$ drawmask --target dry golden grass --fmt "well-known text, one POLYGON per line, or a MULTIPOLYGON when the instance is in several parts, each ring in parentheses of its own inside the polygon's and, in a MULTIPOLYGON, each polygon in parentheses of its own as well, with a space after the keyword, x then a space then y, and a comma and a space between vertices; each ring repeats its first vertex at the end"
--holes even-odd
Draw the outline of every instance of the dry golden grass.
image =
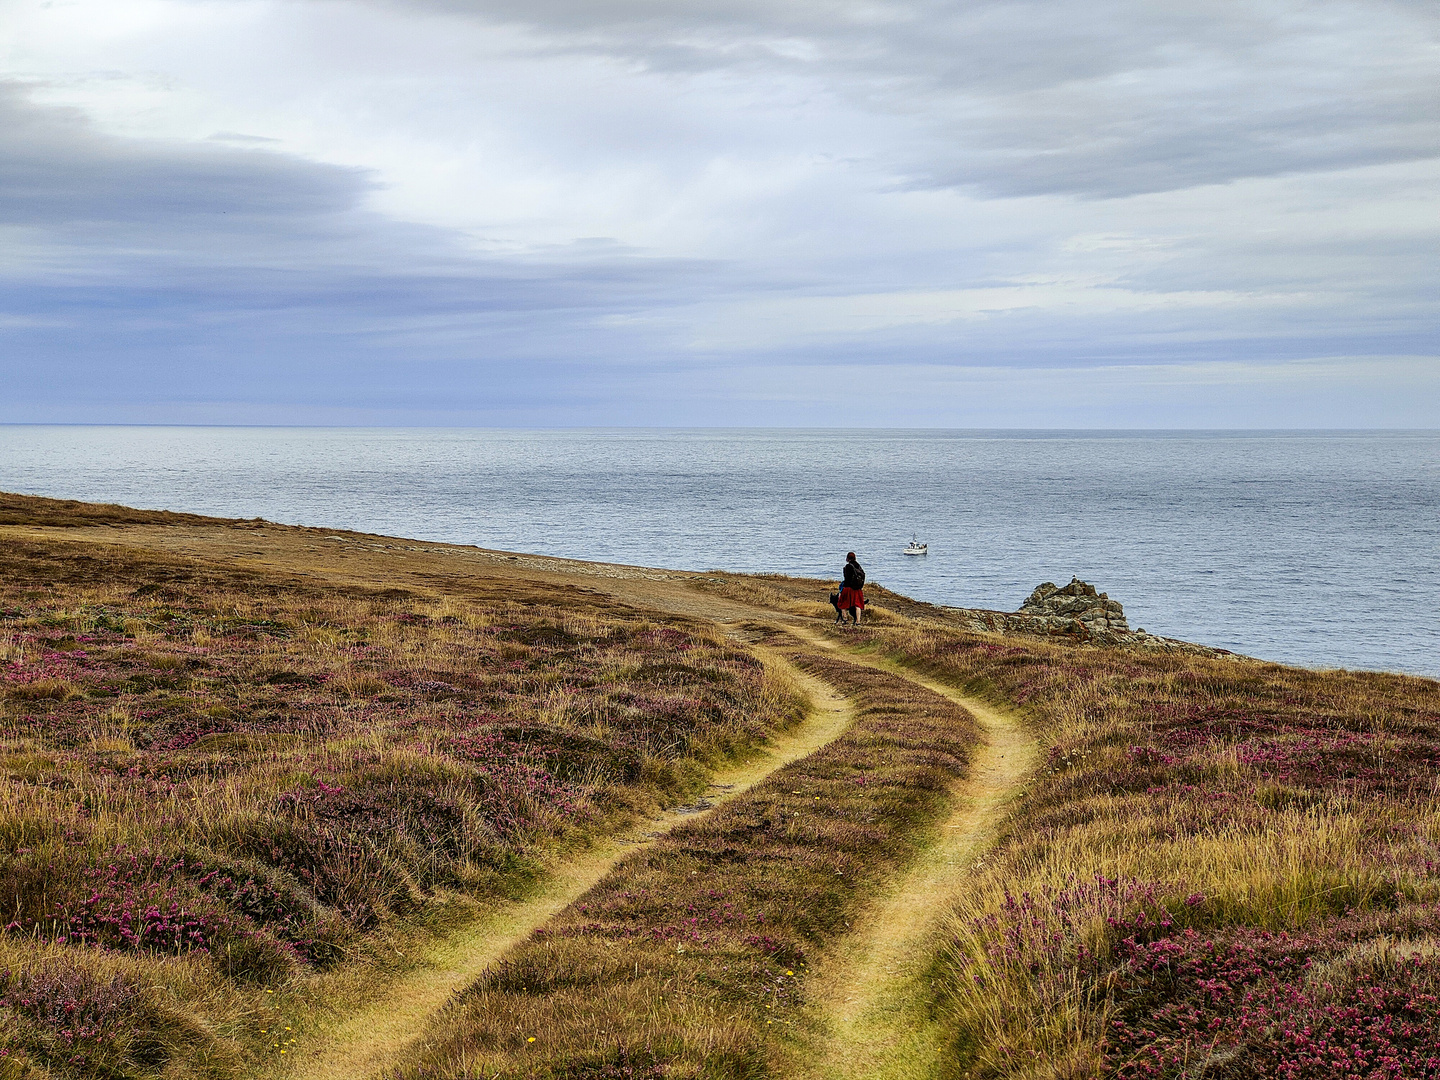
MULTIPOLYGON (((951 914, 935 967, 957 1069, 975 1076, 1260 1076, 1273 1060, 1309 1061, 1321 1032, 1335 1045, 1389 1048, 1399 1076, 1421 1075, 1412 1063, 1435 1051, 1429 1035, 1406 1028, 1405 1005, 1377 1004, 1374 1021, 1408 1033, 1381 1036, 1335 1009, 1313 973, 1346 974, 1345 994, 1367 995, 1397 954, 1411 958, 1404 978, 1422 987, 1434 979, 1439 891, 1440 684, 1384 674, 1304 671, 1237 659, 1219 660, 998 640, 927 627, 875 632, 877 646, 960 686, 1022 703, 1049 750, 1048 764, 1008 826, 1008 835, 951 914), (1275 1002, 1288 994, 1289 1007, 1318 1033, 1312 1036, 1288 1030, 1275 1002), (1269 957, 1276 950, 1305 957, 1308 975, 1269 957), (1347 961, 1359 954, 1391 958, 1368 966, 1347 961), (1248 968, 1235 957, 1262 955, 1248 968)), ((1294 1074, 1326 1075, 1333 1061, 1294 1074)))
POLYGON ((963 773, 978 730, 973 718, 943 696, 896 677, 823 655, 785 636, 771 636, 768 644, 857 703, 857 719, 845 735, 730 801, 702 821, 676 830, 616 869, 467 991, 423 1038, 426 1047, 398 1077, 748 1077, 765 1075, 787 1059, 806 1022, 811 957, 845 936, 876 887, 909 860, 946 810, 951 782, 963 773))
MULTIPOLYGON (((599 609, 571 588, 513 580, 468 585, 461 598, 421 590, 366 587, 135 549, 14 532, 0 549, 0 925, 7 963, 0 965, 0 1060, 11 1075, 237 1075, 293 1052, 326 988, 359 986, 345 971, 385 968, 390 940, 429 923, 434 905, 455 893, 471 902, 524 894, 547 858, 701 790, 710 771, 798 719, 803 703, 792 681, 706 626, 626 608, 599 609), (285 1041, 262 1028, 277 998, 291 1019, 285 1041), (196 1028, 180 1024, 188 1000, 196 1028)), ((95 521, 95 508, 63 508, 67 528, 95 521)))
MULTIPOLYGON (((1 497, 0 626, 0 906, 17 914, 0 934, 0 1075, 279 1076, 279 1051, 305 1043, 317 1015, 369 994, 487 899, 524 896, 548 857, 699 790, 712 768, 796 719, 799 687, 700 620, 708 601, 824 624, 824 582, 721 574, 644 579, 608 593, 580 570, 493 571, 505 561, 384 540, 230 523, 1 497), (116 932, 125 900, 165 907, 134 943, 116 932), (158 553, 193 538, 206 557, 158 553), (268 567, 241 558, 264 538, 268 567), (695 619, 639 609, 651 600, 695 619)), ((1371 1077, 1434 1077, 1440 989, 1440 685, 1424 680, 961 633, 930 608, 871 587, 870 627, 834 638, 1023 713, 1048 756, 943 922, 921 1004, 946 1035, 936 1074, 960 1077, 1371 1077)), ((971 731, 932 694, 791 643, 788 655, 863 706, 855 732, 628 861, 455 1001, 402 1072, 419 1076, 635 1077, 784 1075, 807 1046, 809 960, 838 955, 881 880, 896 880, 947 807, 942 790, 962 765, 971 731)))

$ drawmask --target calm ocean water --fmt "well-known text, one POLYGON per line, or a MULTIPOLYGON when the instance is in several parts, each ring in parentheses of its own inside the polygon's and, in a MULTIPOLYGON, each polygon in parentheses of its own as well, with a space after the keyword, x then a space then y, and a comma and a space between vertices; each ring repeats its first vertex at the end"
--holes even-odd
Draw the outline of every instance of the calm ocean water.
POLYGON ((1176 433, 697 431, 598 430, 571 431, 85 427, 0 426, 0 490, 343 528, 529 552, 690 569, 716 568, 836 576, 846 550, 856 549, 872 580, 915 597, 942 603, 1013 610, 1039 581, 1082 577, 1123 602, 1131 626, 1285 662, 1440 674, 1440 433, 1176 433), (926 559, 899 554, 913 533, 931 544, 926 559))

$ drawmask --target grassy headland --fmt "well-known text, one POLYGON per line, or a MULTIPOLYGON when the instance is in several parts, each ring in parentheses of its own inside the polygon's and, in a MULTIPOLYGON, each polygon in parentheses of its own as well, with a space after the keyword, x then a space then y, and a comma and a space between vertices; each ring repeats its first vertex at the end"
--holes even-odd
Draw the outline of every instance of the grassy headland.
POLYGON ((0 495, 0 1076, 282 1076, 311 1027, 385 987, 442 930, 543 887, 547 869, 663 805, 694 799, 712 769, 801 720, 803 676, 850 703, 849 732, 620 862, 412 1034, 422 1037, 390 1072, 407 1077, 822 1077, 857 926, 874 937, 878 895, 902 881, 938 881, 934 872, 907 877, 963 805, 982 733, 955 700, 988 700, 1029 724, 1046 764, 1005 792, 990 790, 1000 833, 981 860, 951 867, 928 931, 895 951, 916 974, 894 979, 925 1018, 926 1060, 870 1058, 868 1077, 1440 1077, 1440 683, 1390 674, 1302 671, 1236 657, 967 632, 942 610, 884 593, 868 629, 832 632, 824 582, 610 567, 347 534, 0 495))
POLYGON ((461 997, 426 1038, 427 1048, 400 1077, 751 1077, 786 1071, 787 1053, 812 1020, 805 1009, 812 956, 845 935, 873 892, 910 859, 948 802, 948 786, 963 775, 977 731, 974 720, 948 699, 908 681, 809 651, 780 634, 767 641, 804 669, 845 692, 858 705, 855 720, 846 734, 701 821, 681 828, 613 872, 461 997))
POLYGON ((1048 758, 965 897, 949 914, 935 949, 936 1002, 952 1033, 953 1066, 961 1075, 1057 1077, 1430 1077, 1440 1070, 1440 683, 1395 674, 1305 671, 1251 661, 989 640, 918 626, 876 630, 872 646, 958 686, 1021 706, 1048 746, 1048 758))
MULTIPOLYGON (((796 720, 802 705, 793 687, 744 649, 696 622, 584 602, 560 589, 495 581, 486 596, 457 600, 412 588, 366 589, 108 544, 9 533, 0 546, 0 965, 0 1069, 11 1075, 253 1074, 266 1054, 293 1053, 296 1023, 277 1024, 269 988, 302 987, 309 976, 390 953, 375 944, 401 920, 422 916, 446 892, 473 899, 522 893, 541 868, 537 859, 694 793, 710 767, 796 720)), ((87 511, 36 500, 36 524, 73 526, 87 511)), ((88 521, 108 521, 107 508, 90 508, 88 521)))

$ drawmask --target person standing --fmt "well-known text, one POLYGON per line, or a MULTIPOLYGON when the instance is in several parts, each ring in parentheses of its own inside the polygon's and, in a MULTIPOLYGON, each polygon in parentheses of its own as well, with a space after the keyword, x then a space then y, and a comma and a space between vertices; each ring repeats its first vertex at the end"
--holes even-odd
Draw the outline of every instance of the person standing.
POLYGON ((837 606, 842 620, 845 612, 849 611, 854 625, 859 625, 864 606, 863 587, 865 583, 865 572, 858 562, 855 553, 848 551, 842 577, 842 587, 837 606))

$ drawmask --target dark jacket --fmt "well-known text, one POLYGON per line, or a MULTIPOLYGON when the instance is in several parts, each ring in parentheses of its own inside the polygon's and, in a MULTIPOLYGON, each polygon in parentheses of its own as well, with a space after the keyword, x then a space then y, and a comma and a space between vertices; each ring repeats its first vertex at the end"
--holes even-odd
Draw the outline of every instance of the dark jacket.
POLYGON ((865 581, 865 573, 857 561, 855 562, 847 562, 843 571, 843 583, 844 587, 858 590, 863 588, 865 581))

